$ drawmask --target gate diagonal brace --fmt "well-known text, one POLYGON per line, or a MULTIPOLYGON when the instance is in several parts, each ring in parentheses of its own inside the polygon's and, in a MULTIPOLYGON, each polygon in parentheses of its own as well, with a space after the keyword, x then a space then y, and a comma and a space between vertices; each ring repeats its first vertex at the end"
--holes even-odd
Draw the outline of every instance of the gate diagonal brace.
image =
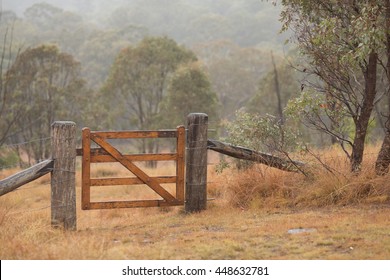
POLYGON ((177 202, 177 199, 173 196, 160 185, 154 178, 150 177, 137 166, 130 161, 126 158, 114 147, 104 140, 106 139, 91 133, 91 140, 92 140, 101 147, 114 158, 135 175, 142 181, 152 189, 169 203, 177 202))

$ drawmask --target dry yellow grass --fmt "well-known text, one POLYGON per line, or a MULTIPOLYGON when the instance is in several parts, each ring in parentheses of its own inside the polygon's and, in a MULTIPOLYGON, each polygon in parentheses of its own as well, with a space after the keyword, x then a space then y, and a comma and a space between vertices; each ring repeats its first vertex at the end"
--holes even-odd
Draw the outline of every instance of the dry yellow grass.
POLYGON ((300 174, 295 174, 284 172, 271 168, 260 165, 256 165, 244 172, 236 170, 233 174, 231 170, 225 173, 227 177, 226 184, 230 191, 230 195, 229 199, 231 204, 242 208, 246 208, 255 206, 260 207, 291 207, 295 208, 310 207, 317 207, 355 205, 360 205, 366 203, 376 203, 389 205, 390 199, 390 175, 382 176, 376 176, 374 168, 375 158, 377 152, 375 147, 369 147, 360 174, 353 174, 349 172, 349 164, 344 155, 336 148, 318 151, 322 163, 309 157, 304 158, 303 160, 310 163, 312 173, 307 177, 300 174), (327 168, 322 167, 323 163, 327 168))
MULTIPOLYGON (((184 214, 181 207, 170 208, 126 209, 83 211, 78 207, 78 230, 74 233, 50 228, 50 176, 44 177, 0 198, 0 259, 7 259, 390 259, 390 176, 377 177, 371 168, 373 159, 366 157, 362 174, 358 176, 349 175, 346 160, 335 150, 328 150, 324 155, 334 170, 333 174, 328 172, 319 171, 310 178, 257 165, 246 171, 227 170, 221 174, 216 174, 211 165, 209 169, 208 196, 213 198, 205 212, 188 215, 184 214), (290 229, 310 229, 306 232, 290 234, 290 229)), ((105 192, 98 193, 97 197, 102 199, 110 196, 130 199, 143 198, 144 192, 126 187, 122 189, 108 187, 105 192)), ((114 166, 102 166, 94 169, 94 174, 101 176, 124 176, 126 172, 114 166)), ((159 167, 158 173, 171 174, 173 167, 168 165, 159 167)), ((80 204, 80 183, 78 174, 77 200, 80 204)), ((0 178, 12 174, 15 170, 0 173, 0 178)))

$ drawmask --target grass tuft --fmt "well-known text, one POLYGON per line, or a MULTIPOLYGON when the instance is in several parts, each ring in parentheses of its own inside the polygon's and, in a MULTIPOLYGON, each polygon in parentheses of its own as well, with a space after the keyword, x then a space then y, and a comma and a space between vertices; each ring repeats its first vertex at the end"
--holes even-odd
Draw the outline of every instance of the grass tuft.
POLYGON ((363 203, 386 203, 390 202, 390 175, 380 176, 376 176, 373 167, 375 163, 375 158, 367 157, 362 166, 362 171, 358 174, 354 174, 349 171, 349 165, 344 156, 335 148, 322 152, 323 158, 321 164, 317 164, 308 157, 305 162, 311 162, 313 172, 309 178, 299 174, 290 173, 259 165, 255 165, 245 171, 229 170, 225 171, 222 175, 225 180, 226 188, 229 190, 228 197, 229 204, 239 208, 258 207, 272 207, 276 208, 285 207, 325 207, 335 205, 355 205, 363 203), (326 164, 326 168, 322 167, 326 164))

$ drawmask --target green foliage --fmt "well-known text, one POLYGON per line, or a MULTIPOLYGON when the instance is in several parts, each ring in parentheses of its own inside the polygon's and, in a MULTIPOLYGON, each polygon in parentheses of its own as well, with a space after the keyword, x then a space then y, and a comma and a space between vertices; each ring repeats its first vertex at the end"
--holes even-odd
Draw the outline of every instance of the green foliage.
MULTIPOLYGON (((234 145, 243 147, 257 151, 271 153, 285 158, 288 153, 297 150, 301 145, 299 138, 299 133, 291 121, 287 119, 285 123, 281 124, 277 117, 270 115, 263 115, 247 113, 242 111, 237 111, 235 120, 224 124, 228 135, 225 139, 225 141, 234 145)), ((226 162, 223 159, 218 166, 216 170, 220 171, 227 166, 226 162)), ((248 166, 248 162, 239 161, 237 165, 239 167, 244 167, 248 166)))
POLYGON ((258 114, 252 114, 241 111, 237 111, 235 120, 226 124, 226 128, 228 135, 226 141, 232 144, 241 146, 258 151, 276 153, 290 152, 296 149, 298 144, 297 141, 297 132, 288 124, 282 125, 276 117, 271 115, 267 115, 263 116, 258 114))
MULTIPOLYGON (((311 89, 305 89, 297 98, 290 99, 284 111, 287 117, 297 123, 301 122, 307 127, 313 129, 320 129, 330 135, 338 139, 338 141, 344 141, 350 145, 351 145, 354 138, 356 128, 352 118, 348 114, 348 110, 341 105, 343 104, 338 104, 326 99, 324 95, 314 91, 311 89)), ((374 118, 371 118, 368 126, 366 142, 368 143, 372 137, 372 134, 377 124, 374 118)))
POLYGON ((290 99, 286 107, 285 112, 287 117, 297 122, 301 122, 308 128, 320 130, 336 138, 352 144, 354 128, 352 119, 348 115, 347 110, 340 104, 336 104, 328 99, 322 94, 317 92, 309 88, 302 91, 300 95, 294 99, 290 99))
POLYGON ((9 149, 0 149, 0 170, 3 169, 5 169, 11 167, 17 166, 19 159, 18 155, 16 152, 9 149))
POLYGON ((311 63, 320 66, 318 58, 313 55, 321 52, 333 55, 328 58, 337 66, 350 69, 354 67, 360 67, 369 54, 373 50, 379 53, 385 48, 386 40, 386 19, 384 5, 384 1, 362 1, 358 2, 322 1, 310 1, 286 0, 282 2, 284 6, 281 16, 285 30, 289 28, 293 29, 295 33, 295 40, 299 45, 302 52, 311 58, 311 63))
POLYGON ((390 25, 389 20, 390 1, 330 1, 284 0, 281 16, 284 26, 284 30, 291 29, 294 33, 293 39, 298 45, 302 55, 302 62, 300 68, 308 75, 302 87, 310 88, 323 96, 322 104, 314 103, 311 112, 303 111, 299 114, 306 117, 306 121, 319 130, 332 136, 333 141, 339 142, 351 161, 351 168, 354 172, 359 170, 363 158, 364 144, 369 128, 371 115, 376 102, 379 98, 381 90, 384 95, 388 95, 389 73, 389 68, 384 61, 389 61, 390 41, 388 37, 390 25), (352 148, 351 154, 344 148, 345 143, 352 148), (385 79, 380 78, 381 74, 385 79))
MULTIPOLYGON (((77 122, 83 118, 84 109, 83 106, 86 102, 86 91, 84 87, 85 83, 79 76, 80 65, 71 55, 61 52, 55 45, 42 45, 35 48, 29 48, 21 53, 6 74, 7 84, 7 90, 12 93, 12 97, 14 101, 13 106, 17 105, 19 109, 23 111, 21 115, 17 120, 13 133, 13 138, 24 142, 28 142, 32 139, 38 139, 50 136, 51 124, 56 120, 73 120, 77 122), (80 102, 84 98, 84 102, 80 102)), ((50 155, 49 143, 44 144, 40 141, 29 144, 28 156, 36 160, 47 159, 50 155)))

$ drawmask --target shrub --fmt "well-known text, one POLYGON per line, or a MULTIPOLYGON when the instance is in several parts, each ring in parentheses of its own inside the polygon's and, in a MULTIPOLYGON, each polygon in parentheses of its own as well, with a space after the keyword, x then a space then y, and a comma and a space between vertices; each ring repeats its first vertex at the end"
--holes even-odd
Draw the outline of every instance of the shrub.
POLYGON ((3 169, 4 169, 17 166, 19 162, 19 158, 17 153, 16 152, 9 149, 2 149, 4 150, 0 150, 0 170, 3 169))
MULTIPOLYGON (((293 128, 297 126, 292 125, 287 121, 283 123, 276 117, 268 114, 264 116, 257 114, 248 113, 241 111, 237 111, 235 120, 224 124, 228 136, 223 140, 233 145, 240 146, 253 150, 273 154, 284 158, 288 157, 288 153, 297 149, 300 145, 298 139, 299 133, 293 128)), ((236 161, 236 166, 239 168, 252 166, 252 163, 247 161, 236 161)), ((217 168, 220 171, 229 166, 222 160, 217 168)))

